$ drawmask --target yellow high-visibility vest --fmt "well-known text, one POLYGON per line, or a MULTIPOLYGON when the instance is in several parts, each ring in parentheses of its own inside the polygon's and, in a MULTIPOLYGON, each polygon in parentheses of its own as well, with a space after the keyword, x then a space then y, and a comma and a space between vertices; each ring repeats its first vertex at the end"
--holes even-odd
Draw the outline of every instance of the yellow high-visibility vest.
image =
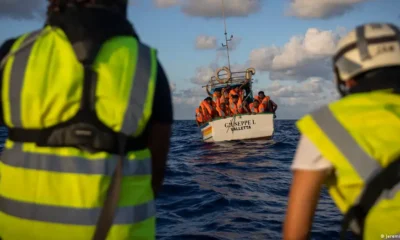
POLYGON ((400 95, 385 91, 373 91, 375 92, 353 94, 320 109, 304 117, 296 123, 301 133, 311 140, 325 158, 333 164, 335 171, 335 176, 327 181, 329 192, 334 201, 347 220, 353 232, 362 236, 366 240, 380 239, 382 235, 400 234, 400 182, 397 180, 388 187, 381 184, 376 185, 377 176, 385 178, 384 183, 391 182, 394 176, 386 176, 386 170, 390 168, 396 172, 393 168, 396 164, 398 175, 400 152, 400 95), (359 212, 353 216, 353 209, 359 212), (371 191, 381 190, 371 195, 371 191))
MULTIPOLYGON (((157 62, 156 51, 141 43, 132 36, 116 36, 102 44, 91 66, 85 66, 79 61, 72 45, 62 29, 48 26, 41 30, 26 34, 17 39, 5 61, 1 87, 1 95, 4 123, 10 130, 10 135, 6 142, 4 151, 1 156, 0 169, 0 237, 4 240, 39 239, 64 240, 86 240, 92 238, 119 155, 111 151, 102 151, 88 152, 72 146, 46 146, 27 134, 26 141, 13 141, 13 131, 43 132, 49 140, 53 135, 46 135, 46 131, 63 123, 75 124, 78 128, 74 132, 57 136, 64 139, 52 139, 52 141, 68 141, 74 134, 82 136, 93 132, 79 130, 79 123, 87 114, 100 130, 100 135, 107 131, 128 136, 128 144, 124 152, 123 175, 120 198, 112 227, 106 239, 155 239, 155 207, 151 181, 152 167, 150 150, 143 144, 135 143, 135 139, 142 134, 151 116, 157 72, 157 62), (83 105, 90 106, 82 100, 91 97, 94 109, 82 109, 83 105), (91 71, 92 81, 87 88, 86 71, 91 71)), ((95 145, 103 145, 93 140, 95 145)))

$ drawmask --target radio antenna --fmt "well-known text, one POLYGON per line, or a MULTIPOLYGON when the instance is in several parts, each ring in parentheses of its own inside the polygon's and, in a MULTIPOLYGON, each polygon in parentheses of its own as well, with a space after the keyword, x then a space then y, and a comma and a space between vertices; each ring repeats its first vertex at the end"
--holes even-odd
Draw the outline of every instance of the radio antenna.
POLYGON ((224 0, 221 0, 222 4, 222 11, 224 23, 225 44, 222 43, 222 47, 225 47, 227 52, 228 66, 229 71, 231 70, 230 67, 230 61, 229 50, 229 46, 228 42, 229 42, 233 39, 233 35, 232 34, 228 40, 227 33, 227 31, 225 15, 224 0))

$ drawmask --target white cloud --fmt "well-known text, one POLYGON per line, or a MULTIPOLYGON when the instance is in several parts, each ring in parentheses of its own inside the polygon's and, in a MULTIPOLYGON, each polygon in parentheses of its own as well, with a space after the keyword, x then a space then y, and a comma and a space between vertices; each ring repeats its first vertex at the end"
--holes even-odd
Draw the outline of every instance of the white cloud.
MULTIPOLYGON (((215 75, 217 68, 219 68, 223 66, 227 66, 227 64, 221 65, 219 65, 215 63, 212 63, 207 66, 203 66, 196 68, 194 76, 190 79, 191 82, 195 84, 204 86, 208 84, 211 78, 215 75)), ((231 72, 243 72, 248 68, 250 67, 248 63, 242 64, 234 64, 236 63, 230 65, 231 72)))
POLYGON ((289 85, 282 85, 280 81, 274 81, 271 85, 264 89, 259 90, 264 90, 265 94, 270 96, 279 106, 278 115, 283 118, 298 118, 307 113, 323 105, 338 99, 339 95, 337 92, 333 81, 327 81, 320 78, 311 78, 303 82, 294 82, 289 85))
POLYGON ((318 18, 323 19, 327 19, 342 15, 349 11, 353 10, 356 5, 360 3, 368 1, 369 0, 292 0, 286 12, 287 15, 294 16, 299 18, 310 19, 318 18))
MULTIPOLYGON (((249 62, 242 64, 232 64, 231 69, 234 71, 242 71, 251 66, 256 68, 257 72, 255 77, 259 78, 260 72, 269 72, 272 82, 268 87, 260 88, 259 84, 255 84, 253 91, 256 95, 259 90, 265 91, 279 106, 277 114, 279 118, 284 118, 289 119, 298 118, 307 113, 321 106, 338 98, 337 92, 332 80, 331 57, 335 50, 339 36, 345 32, 345 28, 339 28, 334 31, 325 31, 310 27, 304 35, 300 36, 293 36, 283 47, 271 46, 253 50, 250 55, 249 62), (289 80, 282 82, 279 80, 289 80)), ((194 119, 194 108, 207 96, 204 88, 199 86, 174 92, 174 103, 175 109, 179 109, 178 118, 194 119)), ((222 66, 221 62, 218 62, 218 52, 217 55, 217 60, 210 65, 197 68, 191 81, 192 83, 200 85, 206 85, 210 79, 215 73, 216 68, 222 66)))
MULTIPOLYGON (((222 17, 222 4, 221 0, 159 0, 155 0, 156 6, 162 8, 176 6, 180 6, 183 13, 190 16, 210 18, 218 18, 222 17)), ((251 14, 258 12, 261 8, 261 0, 225 0, 225 5, 224 3, 226 17, 246 17, 251 14)))
POLYGON ((173 93, 173 102, 175 111, 174 112, 175 116, 173 117, 176 119, 194 119, 195 113, 195 109, 206 96, 207 98, 207 94, 204 88, 203 88, 199 86, 195 87, 182 90, 178 90, 173 93))
POLYGON ((325 31, 314 28, 309 28, 304 36, 294 36, 282 47, 272 46, 255 49, 250 53, 250 64, 260 71, 265 71, 269 72, 271 80, 292 80, 303 81, 313 77, 320 77, 326 79, 332 79, 331 57, 335 50, 339 35, 339 34, 333 31, 325 31))
POLYGON ((198 49, 215 49, 217 45, 217 41, 216 37, 212 36, 208 36, 202 35, 196 38, 195 47, 198 49))
POLYGON ((213 66, 213 64, 208 65, 210 66, 204 66, 196 68, 196 71, 194 77, 191 78, 191 82, 195 84, 201 85, 205 85, 209 82, 211 77, 215 75, 216 67, 213 66))
POLYGON ((180 4, 180 1, 178 0, 154 0, 154 2, 156 6, 156 7, 161 8, 167 8, 180 4))
POLYGON ((41 0, 28 0, 30 1, 22 0, 0 0, 0 19, 3 18, 26 19, 32 19, 38 16, 43 16, 45 11, 45 1, 41 0))

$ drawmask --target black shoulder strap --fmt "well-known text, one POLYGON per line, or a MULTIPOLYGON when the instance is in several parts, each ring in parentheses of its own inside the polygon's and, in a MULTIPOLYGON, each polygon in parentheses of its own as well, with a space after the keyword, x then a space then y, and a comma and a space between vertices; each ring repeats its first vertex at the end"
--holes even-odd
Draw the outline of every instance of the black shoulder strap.
POLYGON ((107 192, 107 196, 103 207, 98 220, 93 238, 93 240, 105 240, 112 225, 114 220, 117 207, 120 196, 121 188, 121 184, 123 176, 123 164, 125 156, 124 152, 126 141, 125 135, 121 135, 119 139, 120 155, 116 168, 113 174, 111 182, 107 192))
POLYGON ((342 229, 340 235, 340 239, 342 240, 346 239, 346 232, 350 226, 353 221, 357 221, 356 222, 360 228, 360 236, 362 240, 363 236, 366 217, 373 206, 376 204, 384 190, 388 190, 393 189, 394 186, 400 183, 400 157, 379 172, 366 186, 357 205, 352 206, 345 215, 342 224, 342 229))
MULTIPOLYGON (((94 62, 102 44, 93 42, 94 46, 87 42, 73 42, 73 48, 78 58, 84 67, 84 82, 81 103, 79 112, 77 116, 90 119, 95 121, 98 120, 95 110, 96 96, 97 74, 92 67, 93 62, 94 62), (84 55, 80 54, 84 52, 84 55)), ((120 196, 123 173, 123 164, 125 157, 125 149, 127 141, 127 136, 120 134, 118 138, 119 160, 113 174, 111 182, 108 189, 106 198, 98 220, 93 238, 93 240, 105 240, 111 227, 112 227, 115 214, 120 196)))

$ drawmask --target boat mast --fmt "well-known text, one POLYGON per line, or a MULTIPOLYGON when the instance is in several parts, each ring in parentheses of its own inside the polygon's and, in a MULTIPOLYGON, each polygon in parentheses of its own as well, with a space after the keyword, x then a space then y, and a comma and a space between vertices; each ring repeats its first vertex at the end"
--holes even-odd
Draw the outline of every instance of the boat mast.
POLYGON ((227 34, 226 21, 225 17, 224 0, 221 0, 222 4, 222 11, 224 22, 224 27, 225 33, 224 31, 225 37, 225 43, 227 44, 223 44, 222 42, 222 47, 226 47, 228 62, 228 68, 230 71, 230 63, 229 50, 229 46, 228 42, 232 40, 233 36, 232 34, 228 40, 227 34))

